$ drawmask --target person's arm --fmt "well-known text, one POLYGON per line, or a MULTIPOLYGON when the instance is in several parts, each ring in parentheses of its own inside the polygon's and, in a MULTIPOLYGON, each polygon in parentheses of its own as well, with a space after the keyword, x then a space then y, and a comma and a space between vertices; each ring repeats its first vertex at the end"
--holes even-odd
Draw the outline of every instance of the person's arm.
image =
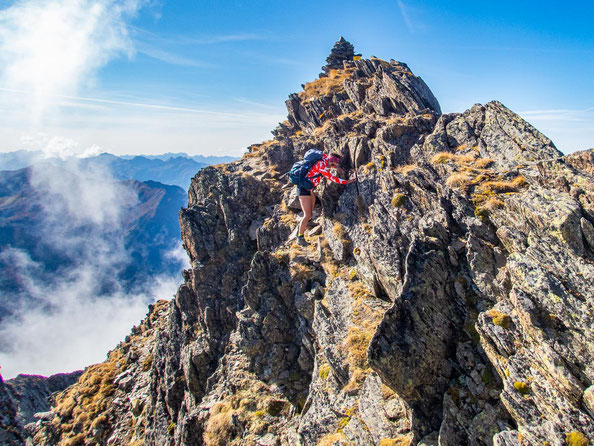
POLYGON ((319 169, 319 173, 330 180, 331 181, 340 184, 345 185, 347 184, 347 180, 342 179, 335 176, 328 171, 326 167, 325 162, 319 169))

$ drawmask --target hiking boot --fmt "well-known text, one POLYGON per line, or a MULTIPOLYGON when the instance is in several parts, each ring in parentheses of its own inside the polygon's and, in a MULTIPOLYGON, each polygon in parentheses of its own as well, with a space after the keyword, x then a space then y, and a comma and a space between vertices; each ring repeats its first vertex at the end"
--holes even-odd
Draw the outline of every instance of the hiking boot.
POLYGON ((297 244, 303 247, 305 247, 309 246, 309 243, 306 241, 304 236, 298 236, 297 239, 297 244))

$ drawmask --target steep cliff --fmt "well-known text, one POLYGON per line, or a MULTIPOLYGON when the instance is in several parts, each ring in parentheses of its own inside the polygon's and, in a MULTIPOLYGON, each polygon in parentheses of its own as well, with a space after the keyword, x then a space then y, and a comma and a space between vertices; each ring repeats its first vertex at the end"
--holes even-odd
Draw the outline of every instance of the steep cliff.
POLYGON ((499 102, 477 105, 463 113, 442 115, 437 101, 425 83, 403 63, 372 58, 352 61, 353 48, 335 52, 323 75, 287 99, 288 119, 276 128, 272 140, 251 147, 241 161, 202 169, 190 185, 188 207, 179 212, 183 243, 192 263, 173 301, 158 303, 130 336, 110 353, 107 362, 88 368, 76 384, 57 396, 52 416, 39 420, 32 432, 35 444, 232 445, 412 445, 585 445, 594 440, 594 361, 592 285, 594 281, 594 150, 563 156, 547 138, 499 102), (345 175, 358 171, 358 185, 322 184, 316 191, 318 198, 313 227, 305 234, 312 246, 301 249, 291 236, 299 217, 299 204, 283 173, 311 147, 342 153, 345 175))

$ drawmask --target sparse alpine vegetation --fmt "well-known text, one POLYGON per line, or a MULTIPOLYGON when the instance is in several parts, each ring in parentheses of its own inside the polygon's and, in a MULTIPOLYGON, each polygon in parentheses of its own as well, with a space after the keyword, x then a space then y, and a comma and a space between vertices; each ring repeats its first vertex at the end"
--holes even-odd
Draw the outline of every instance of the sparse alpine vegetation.
POLYGON ((356 60, 353 46, 342 38, 336 44, 321 77, 287 99, 288 119, 275 128, 273 141, 255 147, 240 161, 199 171, 190 185, 188 207, 179 212, 183 242, 192 262, 174 300, 151 312, 140 331, 119 347, 127 365, 118 364, 113 381, 101 378, 97 395, 104 394, 109 407, 100 435, 72 408, 69 419, 64 411, 68 395, 81 395, 88 378, 82 379, 59 398, 52 415, 31 428, 35 444, 57 444, 59 438, 75 438, 82 444, 96 444, 195 445, 495 445, 588 444, 594 441, 594 346, 592 338, 591 284, 594 280, 594 150, 563 156, 546 137, 497 101, 475 106, 465 112, 442 115, 439 104, 423 80, 402 63, 374 58, 356 60), (291 237, 300 213, 297 196, 280 176, 311 147, 342 153, 345 175, 358 174, 358 185, 320 184, 312 227, 306 232, 309 247, 299 247, 291 237))

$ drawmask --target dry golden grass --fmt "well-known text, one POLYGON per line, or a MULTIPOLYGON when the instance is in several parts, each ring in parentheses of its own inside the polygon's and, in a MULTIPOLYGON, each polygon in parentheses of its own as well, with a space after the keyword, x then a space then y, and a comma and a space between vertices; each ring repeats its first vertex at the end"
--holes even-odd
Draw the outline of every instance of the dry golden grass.
POLYGON ((323 266, 326 272, 332 277, 337 277, 339 273, 339 269, 337 265, 337 264, 332 261, 328 262, 323 263, 323 266))
POLYGON ((317 444, 317 446, 333 446, 337 444, 339 442, 343 442, 346 438, 345 434, 341 432, 338 432, 334 433, 328 434, 321 438, 317 444))
POLYGON ((498 198, 496 197, 490 197, 481 203, 481 207, 489 211, 492 211, 496 209, 500 208, 504 206, 504 202, 498 198))
POLYGON ((470 155, 459 155, 449 152, 441 152, 432 157, 431 162, 433 164, 444 164, 448 162, 448 161, 452 161, 458 164, 469 163, 475 160, 475 157, 470 155))
POLYGON ((103 363, 88 367, 75 385, 60 393, 56 398, 55 412, 59 415, 52 420, 52 424, 62 432, 62 444, 68 444, 73 445, 84 444, 87 437, 96 421, 100 420, 107 421, 105 414, 110 408, 115 390, 113 379, 127 367, 120 350, 113 350, 107 360, 103 363), (72 431, 75 425, 79 426, 78 434, 74 435, 72 431))
POLYGON ((60 443, 64 446, 84 446, 86 438, 84 434, 81 433, 69 438, 60 443))
POLYGON ((299 97, 303 100, 315 97, 324 96, 338 93, 344 90, 343 85, 344 81, 352 77, 354 69, 351 68, 347 69, 335 69, 330 71, 327 77, 323 77, 315 80, 309 83, 305 84, 303 92, 299 93, 299 97))
POLYGON ((494 163, 494 160, 490 158, 479 158, 475 160, 474 165, 475 166, 479 168, 485 168, 489 166, 494 163))
POLYGON ((408 165, 402 165, 395 168, 394 171, 401 174, 406 175, 417 168, 418 166, 415 164, 410 164, 408 165))
POLYGON ((205 444, 211 446, 253 444, 249 440, 250 436, 264 435, 273 419, 279 417, 286 417, 291 409, 291 403, 283 398, 270 394, 270 388, 255 378, 253 374, 245 370, 237 370, 235 376, 239 377, 243 375, 242 380, 233 382, 236 387, 234 393, 216 404, 211 408, 203 436, 205 444), (247 433, 249 437, 242 437, 241 432, 247 433))
POLYGON ((487 190, 490 190, 496 193, 515 192, 520 188, 526 185, 527 183, 524 177, 520 175, 516 177, 510 181, 489 181, 482 184, 483 188, 487 190))
POLYGON ((365 330, 357 326, 351 326, 349 330, 348 334, 344 342, 343 347, 347 357, 348 362, 354 366, 363 369, 367 368, 367 354, 366 352, 373 335, 372 331, 365 330))
POLYGON ((289 226, 291 226, 295 224, 296 222, 296 217, 294 214, 290 213, 284 213, 286 214, 282 214, 279 219, 280 219, 281 222, 289 226))
POLYGON ((312 267, 298 263, 292 265, 290 269, 293 279, 298 280, 304 280, 310 277, 314 270, 312 267))
POLYGON ((318 374, 321 379, 326 380, 327 380, 329 375, 331 371, 331 368, 329 364, 324 364, 319 367, 319 372, 318 374))
POLYGON ((260 153, 257 151, 253 151, 255 152, 248 152, 244 154, 242 158, 245 159, 247 159, 256 158, 260 156, 260 153))
POLYGON ((319 127, 317 127, 313 130, 312 135, 313 137, 318 138, 324 135, 334 124, 333 120, 327 120, 319 127))
POLYGON ((336 236, 340 241, 345 240, 347 236, 347 232, 345 228, 341 223, 337 222, 338 223, 335 223, 333 227, 333 231, 336 236))
POLYGON ((351 378, 347 384, 342 390, 346 393, 354 393, 358 391, 362 388, 363 384, 371 369, 361 370, 363 369, 355 369, 352 374, 351 378))
POLYGON ((390 125, 394 124, 398 124, 405 123, 407 120, 407 118, 403 116, 399 115, 394 115, 385 120, 385 124, 390 125))
POLYGON ((454 187, 463 188, 467 186, 472 182, 473 178, 465 172, 456 172, 449 176, 446 180, 446 185, 450 187, 454 187))
POLYGON ((384 438, 380 440, 380 446, 409 446, 412 444, 412 440, 410 436, 399 436, 395 438, 384 438))
POLYGON ((381 389, 382 396, 384 400, 387 400, 393 397, 393 396, 397 394, 389 387, 384 384, 382 384, 381 389))
POLYGON ((221 403, 214 405, 211 411, 211 415, 206 424, 203 436, 206 446, 224 446, 228 445, 234 434, 233 417, 233 413, 227 406, 221 403))
POLYGON ((464 150, 468 148, 468 145, 467 144, 463 144, 456 147, 455 151, 460 151, 464 150))
POLYGON ((349 292, 354 300, 365 299, 373 298, 373 294, 364 286, 362 282, 356 281, 348 285, 349 292))
POLYGON ((154 359, 152 354, 148 354, 143 361, 142 366, 142 370, 146 372, 147 371, 151 368, 153 362, 153 358, 154 359))

